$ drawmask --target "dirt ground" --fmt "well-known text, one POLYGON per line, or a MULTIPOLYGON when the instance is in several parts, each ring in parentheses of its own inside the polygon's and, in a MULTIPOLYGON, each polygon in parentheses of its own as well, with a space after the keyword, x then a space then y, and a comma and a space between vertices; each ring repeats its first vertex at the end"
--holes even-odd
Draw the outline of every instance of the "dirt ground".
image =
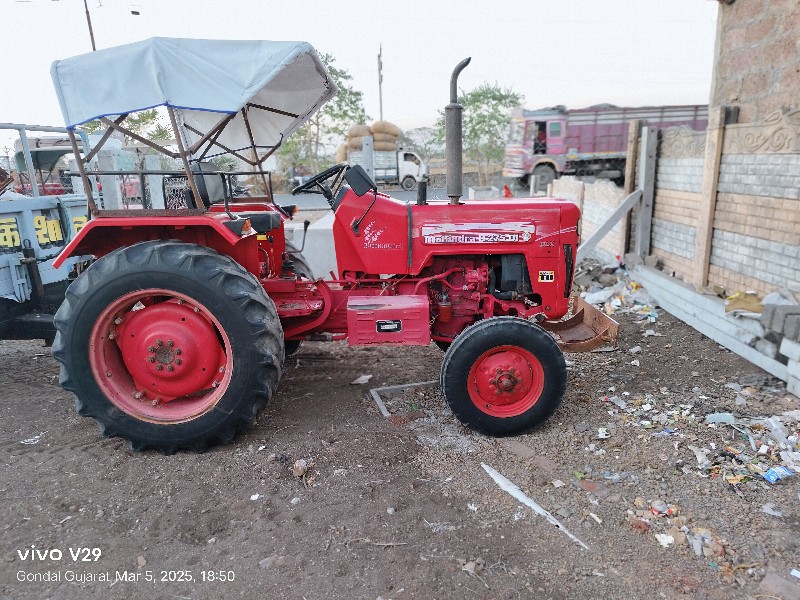
POLYGON ((655 324, 623 314, 619 351, 570 356, 569 390, 560 409, 542 429, 515 439, 497 440, 476 435, 459 426, 434 386, 383 396, 393 418, 383 418, 368 393, 368 388, 437 379, 442 353, 436 348, 350 348, 342 344, 306 343, 286 365, 280 392, 254 426, 229 445, 201 454, 132 453, 121 440, 101 438, 93 422, 76 415, 71 397, 58 386, 58 368, 47 347, 35 342, 0 342, 1 513, 0 598, 142 598, 441 599, 602 598, 799 598, 800 580, 789 574, 800 565, 800 475, 771 484, 756 476, 731 484, 718 472, 701 472, 690 445, 712 450, 742 444, 741 433, 726 425, 708 426, 702 417, 717 411, 769 416, 800 408, 781 384, 677 320, 660 312, 655 324), (480 464, 495 468, 561 522, 588 550, 500 489, 480 464), (304 477, 294 477, 291 466, 300 458, 312 465, 304 477), (374 375, 367 385, 350 384, 362 374, 374 375), (686 535, 703 540, 699 557, 686 535), (614 396, 627 402, 627 411, 603 398, 614 396), (664 548, 656 536, 672 535, 674 543, 664 548), (765 503, 780 517, 764 513, 765 503))

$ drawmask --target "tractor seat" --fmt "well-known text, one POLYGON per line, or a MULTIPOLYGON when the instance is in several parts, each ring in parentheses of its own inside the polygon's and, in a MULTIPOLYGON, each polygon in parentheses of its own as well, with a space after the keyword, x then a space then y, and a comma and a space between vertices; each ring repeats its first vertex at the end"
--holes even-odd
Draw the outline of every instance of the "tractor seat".
POLYGON ((203 205, 207 210, 212 204, 224 201, 227 194, 227 187, 225 178, 214 163, 207 161, 200 161, 192 164, 191 169, 194 174, 195 184, 203 205))

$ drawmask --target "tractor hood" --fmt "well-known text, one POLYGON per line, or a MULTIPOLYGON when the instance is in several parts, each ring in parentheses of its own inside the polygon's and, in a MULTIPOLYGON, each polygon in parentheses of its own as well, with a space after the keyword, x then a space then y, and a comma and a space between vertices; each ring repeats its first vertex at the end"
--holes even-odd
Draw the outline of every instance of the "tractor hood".
POLYGON ((226 114, 235 116, 225 126, 216 141, 218 145, 234 150, 254 147, 264 149, 276 146, 301 125, 335 94, 336 87, 312 46, 306 42, 242 41, 158 38, 143 41, 56 61, 52 64, 51 74, 67 128, 72 128, 100 117, 115 117, 160 106, 174 108, 187 140, 198 139, 198 133, 212 130, 226 114))

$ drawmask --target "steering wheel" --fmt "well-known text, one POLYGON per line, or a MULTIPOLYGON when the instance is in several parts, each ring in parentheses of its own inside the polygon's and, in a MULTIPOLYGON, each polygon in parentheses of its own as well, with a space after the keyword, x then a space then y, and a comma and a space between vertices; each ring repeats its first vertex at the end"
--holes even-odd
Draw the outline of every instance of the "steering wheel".
POLYGON ((308 181, 295 187, 292 191, 292 195, 296 195, 302 193, 320 193, 324 196, 331 207, 333 207, 333 199, 344 179, 344 174, 350 167, 345 164, 338 164, 311 177, 308 181), (329 187, 325 182, 334 177, 332 186, 329 187))

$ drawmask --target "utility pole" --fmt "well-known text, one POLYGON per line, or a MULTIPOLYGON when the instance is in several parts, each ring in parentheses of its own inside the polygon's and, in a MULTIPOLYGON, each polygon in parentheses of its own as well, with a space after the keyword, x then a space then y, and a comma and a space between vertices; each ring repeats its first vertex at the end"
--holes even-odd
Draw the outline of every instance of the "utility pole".
POLYGON ((91 40, 92 48, 93 51, 96 51, 95 39, 94 38, 92 25, 91 21, 90 14, 87 3, 87 0, 84 0, 85 11, 89 32, 91 40))
POLYGON ((382 45, 383 44, 379 45, 378 64, 378 73, 379 95, 379 112, 380 120, 383 120, 382 90, 383 75, 382 74, 382 45))

